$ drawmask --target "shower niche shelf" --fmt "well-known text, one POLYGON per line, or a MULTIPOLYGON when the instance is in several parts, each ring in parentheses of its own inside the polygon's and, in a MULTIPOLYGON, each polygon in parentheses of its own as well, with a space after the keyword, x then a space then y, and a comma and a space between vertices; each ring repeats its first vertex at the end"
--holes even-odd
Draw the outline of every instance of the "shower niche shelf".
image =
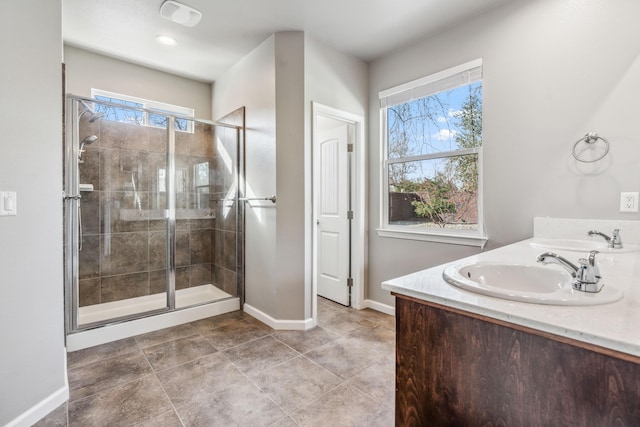
MULTIPOLYGON (((157 220, 166 219, 168 214, 166 210, 162 209, 154 209, 150 210, 144 209, 120 209, 120 220, 127 221, 157 220)), ((176 209, 176 220, 202 219, 216 219, 216 215, 214 211, 210 209, 176 209)))

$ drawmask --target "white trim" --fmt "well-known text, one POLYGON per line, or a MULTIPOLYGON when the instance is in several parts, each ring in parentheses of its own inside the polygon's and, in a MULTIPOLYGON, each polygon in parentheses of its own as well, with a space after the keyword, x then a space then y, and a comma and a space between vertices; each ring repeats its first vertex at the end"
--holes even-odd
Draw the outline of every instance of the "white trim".
POLYGON ((433 74, 384 90, 379 92, 379 97, 380 99, 395 95, 413 89, 417 87, 426 85, 459 73, 460 73, 482 66, 482 59, 478 58, 470 61, 433 74))
POLYGON ((436 159, 453 157, 474 154, 479 154, 481 151, 481 147, 475 147, 473 148, 468 148, 456 150, 439 152, 428 154, 423 154, 390 159, 385 160, 387 166, 393 164, 411 162, 436 159))
POLYGON ((67 370, 67 350, 63 346, 64 374, 65 382, 64 386, 57 390, 17 417, 7 423, 5 427, 28 427, 33 425, 45 417, 61 405, 68 401, 69 397, 69 388, 67 370))
MULTIPOLYGON (((484 248, 488 239, 485 232, 483 199, 484 195, 483 180, 483 147, 478 147, 435 153, 418 155, 389 159, 388 152, 387 106, 382 106, 380 110, 380 153, 381 157, 380 192, 380 223, 377 232, 378 236, 382 237, 413 240, 462 245, 484 248), (478 197, 477 201, 478 217, 478 230, 474 232, 449 230, 448 232, 417 230, 406 227, 389 224, 389 165, 407 162, 437 159, 472 154, 476 154, 478 158, 478 197)), ((380 99, 392 96, 425 85, 474 68, 480 68, 479 81, 482 79, 481 75, 482 59, 480 58, 404 84, 378 92, 380 99)))
POLYGON ((385 304, 369 299, 363 300, 363 308, 368 308, 390 315, 395 316, 395 307, 390 305, 385 304))
POLYGON ((413 240, 434 242, 479 247, 483 248, 487 241, 486 236, 476 235, 478 236, 458 234, 440 234, 412 231, 388 229, 377 229, 378 236, 383 237, 392 238, 413 240))
MULTIPOLYGON (((367 236, 366 229, 367 225, 366 186, 366 149, 364 117, 315 102, 312 102, 312 147, 314 147, 317 133, 318 115, 351 124, 355 127, 352 176, 353 188, 353 201, 354 219, 352 225, 352 273, 354 284, 351 295, 351 306, 358 309, 363 306, 366 277, 365 267, 367 236)), ((312 197, 312 251, 311 255, 312 273, 312 318, 317 324, 317 285, 316 280, 317 266, 316 251, 317 231, 315 224, 317 219, 315 193, 312 197)), ((312 157, 312 164, 316 160, 312 157)))
POLYGON ((143 318, 97 328, 67 335, 67 346, 69 351, 74 351, 153 331, 202 319, 217 315, 239 310, 239 298, 230 299, 178 310, 143 318))
POLYGON ((243 311, 275 330, 300 330, 302 331, 310 329, 317 325, 317 319, 313 318, 308 318, 304 320, 282 320, 276 319, 260 310, 254 307, 249 304, 245 303, 243 307, 243 311))

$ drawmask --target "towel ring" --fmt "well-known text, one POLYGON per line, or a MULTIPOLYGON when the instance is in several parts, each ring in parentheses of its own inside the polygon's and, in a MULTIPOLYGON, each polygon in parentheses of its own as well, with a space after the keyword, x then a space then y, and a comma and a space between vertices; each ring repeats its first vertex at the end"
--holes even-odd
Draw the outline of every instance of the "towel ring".
POLYGON ((580 162, 589 163, 598 161, 602 159, 608 154, 609 150, 609 144, 608 140, 600 136, 596 133, 591 132, 588 133, 582 138, 575 142, 572 152, 573 157, 580 162), (603 154, 598 157, 594 159, 588 160, 583 159, 576 153, 576 149, 581 142, 588 144, 595 144, 599 139, 605 144, 605 148, 603 154))

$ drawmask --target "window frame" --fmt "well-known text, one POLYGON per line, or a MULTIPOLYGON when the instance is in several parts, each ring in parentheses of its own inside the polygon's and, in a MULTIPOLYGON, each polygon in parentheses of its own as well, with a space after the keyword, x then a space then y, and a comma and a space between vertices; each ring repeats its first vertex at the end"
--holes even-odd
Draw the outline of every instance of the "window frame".
POLYGON ((140 125, 144 126, 162 129, 162 127, 150 124, 149 115, 153 114, 174 116, 179 119, 182 118, 187 120, 187 126, 186 130, 174 129, 179 132, 194 133, 194 129, 195 109, 137 97, 93 88, 91 90, 91 98, 95 99, 99 102, 96 97, 101 96, 124 101, 137 103, 142 105, 143 113, 143 123, 140 125))
POLYGON ((390 106, 385 101, 390 97, 394 96, 409 97, 403 103, 433 95, 448 89, 440 90, 429 95, 418 96, 412 97, 411 92, 419 92, 421 88, 464 72, 480 67, 480 77, 478 81, 482 81, 482 59, 477 59, 449 69, 379 92, 380 104, 380 132, 381 166, 382 170, 380 184, 380 226, 377 230, 378 236, 383 237, 425 241, 480 247, 484 247, 488 239, 484 230, 483 207, 483 146, 456 150, 395 158, 389 159, 388 130, 388 118, 387 111, 390 106), (432 229, 417 230, 403 225, 394 225, 389 223, 389 165, 414 161, 441 159, 472 154, 476 154, 478 158, 478 193, 477 197, 478 223, 478 230, 432 229))

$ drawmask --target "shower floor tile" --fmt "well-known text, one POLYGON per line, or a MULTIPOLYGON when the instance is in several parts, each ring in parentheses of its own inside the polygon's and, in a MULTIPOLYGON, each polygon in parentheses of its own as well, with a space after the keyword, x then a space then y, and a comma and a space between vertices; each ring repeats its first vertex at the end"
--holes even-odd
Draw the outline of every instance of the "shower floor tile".
POLYGON ((274 331, 242 312, 235 312, 75 352, 68 353, 70 401, 36 424, 37 427, 106 426, 168 427, 233 425, 262 426, 394 426, 395 319, 371 310, 355 310, 318 298, 319 326, 309 331, 274 331))

